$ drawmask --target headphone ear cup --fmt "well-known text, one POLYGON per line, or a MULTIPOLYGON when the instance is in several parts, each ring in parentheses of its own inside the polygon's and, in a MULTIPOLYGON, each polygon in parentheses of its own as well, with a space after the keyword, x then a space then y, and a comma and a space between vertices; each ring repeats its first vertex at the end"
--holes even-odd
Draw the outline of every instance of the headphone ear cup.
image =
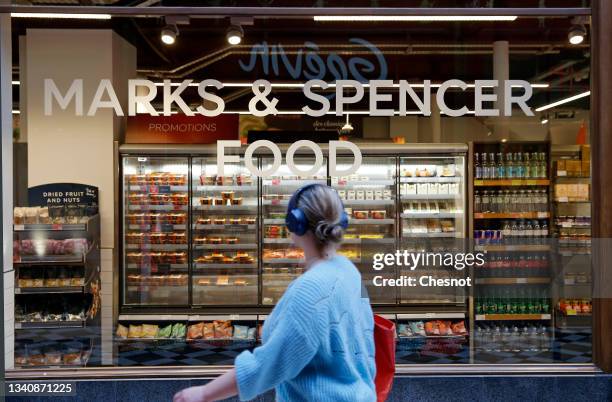
POLYGON ((286 225, 289 231, 299 236, 303 236, 308 229, 308 221, 303 211, 298 208, 293 209, 287 214, 286 225))
POLYGON ((341 227, 345 230, 348 228, 349 220, 348 214, 344 211, 343 211, 341 216, 340 223, 341 227))

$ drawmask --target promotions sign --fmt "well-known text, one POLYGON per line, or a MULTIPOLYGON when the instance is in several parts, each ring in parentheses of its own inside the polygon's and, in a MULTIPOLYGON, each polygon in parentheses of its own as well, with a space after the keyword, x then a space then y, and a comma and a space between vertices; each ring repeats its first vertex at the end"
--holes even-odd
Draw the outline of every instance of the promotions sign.
POLYGON ((212 117, 200 116, 187 116, 183 114, 176 114, 169 116, 152 116, 143 114, 128 118, 125 143, 146 144, 212 144, 220 140, 231 140, 238 139, 239 125, 239 115, 228 114, 212 117))

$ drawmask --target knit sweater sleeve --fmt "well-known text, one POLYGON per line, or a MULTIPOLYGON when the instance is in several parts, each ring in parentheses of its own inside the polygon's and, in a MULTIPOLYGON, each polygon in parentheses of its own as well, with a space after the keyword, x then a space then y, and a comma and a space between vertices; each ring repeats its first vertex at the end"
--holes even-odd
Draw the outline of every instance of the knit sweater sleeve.
POLYGON ((276 322, 263 345, 256 348, 252 351, 244 351, 235 360, 236 376, 240 400, 250 400, 285 381, 295 378, 313 358, 317 352, 321 341, 322 331, 327 327, 321 320, 323 315, 319 314, 320 310, 320 300, 315 300, 315 295, 311 292, 301 290, 291 289, 295 291, 285 295, 292 298, 285 303, 285 308, 276 315, 276 322))

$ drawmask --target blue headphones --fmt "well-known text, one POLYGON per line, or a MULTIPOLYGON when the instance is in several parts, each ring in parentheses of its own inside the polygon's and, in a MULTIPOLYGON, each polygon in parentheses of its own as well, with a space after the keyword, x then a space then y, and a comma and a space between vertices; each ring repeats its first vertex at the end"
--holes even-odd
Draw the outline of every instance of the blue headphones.
MULTIPOLYGON (((285 220, 285 223, 289 231, 299 236, 301 236, 305 234, 309 228, 309 222, 305 214, 298 206, 298 202, 302 194, 306 191, 317 186, 325 186, 316 182, 305 186, 296 191, 288 203, 288 208, 285 220)), ((349 219, 343 207, 342 214, 340 220, 340 224, 343 229, 347 229, 349 219)))

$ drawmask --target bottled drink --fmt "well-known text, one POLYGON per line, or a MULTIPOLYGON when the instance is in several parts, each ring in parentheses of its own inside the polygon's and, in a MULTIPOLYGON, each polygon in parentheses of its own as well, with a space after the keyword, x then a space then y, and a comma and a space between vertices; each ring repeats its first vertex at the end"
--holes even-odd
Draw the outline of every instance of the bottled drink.
POLYGON ((497 173, 496 177, 500 179, 504 179, 506 176, 505 167, 504 162, 502 157, 502 153, 497 153, 497 173))
POLYGON ((511 179, 515 177, 514 168, 514 164, 512 160, 512 153, 506 153, 506 178, 507 178, 511 179))
POLYGON ((526 237, 526 228, 525 224, 523 220, 520 220, 518 226, 518 237, 522 238, 526 237))
POLYGON ((511 204, 512 200, 511 195, 509 190, 505 190, 504 193, 503 200, 503 204, 502 208, 504 213, 509 213, 511 210, 511 204))
POLYGON ((474 165, 475 171, 475 179, 482 179, 482 167, 479 160, 479 153, 475 153, 475 161, 474 165))
POLYGON ((523 159, 523 163, 524 169, 523 167, 524 174, 524 178, 530 178, 532 177, 531 164, 529 157, 529 153, 524 153, 523 159))
POLYGON ((495 162, 494 153, 490 153, 489 156, 489 163, 488 167, 489 171, 489 178, 492 179, 496 179, 497 177, 497 167, 495 162))
POLYGON ((510 352, 512 349, 511 343, 512 343, 511 335, 511 331, 510 330, 507 326, 503 326, 503 327, 501 331, 501 350, 505 352, 510 352))
POLYGON ((511 328, 510 333, 510 343, 509 341, 511 351, 517 353, 515 352, 520 352, 522 347, 521 336, 520 331, 517 325, 515 325, 511 328))
POLYGON ((538 154, 534 151, 531 155, 531 166, 530 170, 531 174, 530 178, 538 178, 540 174, 540 170, 538 162, 538 154))
POLYGON ((541 226, 541 233, 542 237, 548 237, 549 235, 548 227, 548 223, 545 221, 544 220, 541 226))
POLYGON ((524 178, 524 167, 522 161, 521 153, 515 153, 514 156, 515 177, 516 178, 520 179, 524 178))
POLYGON ((485 213, 490 212, 490 201, 489 192, 488 190, 484 190, 482 194, 481 201, 481 212, 485 213))
POLYGON ((488 179, 490 178, 489 173, 490 172, 489 169, 487 159, 487 155, 486 153, 482 153, 482 179, 488 179))
POLYGON ((535 237, 540 238, 542 234, 541 232, 541 228, 537 220, 534 220, 532 225, 533 227, 534 238, 535 237))
POLYGON ((535 233, 534 234, 534 229, 532 224, 531 221, 527 221, 526 225, 525 226, 525 236, 529 238, 533 238, 535 233))
POLYGON ((481 212, 482 212, 482 197, 480 191, 475 191, 474 202, 474 212, 478 213, 481 212))

